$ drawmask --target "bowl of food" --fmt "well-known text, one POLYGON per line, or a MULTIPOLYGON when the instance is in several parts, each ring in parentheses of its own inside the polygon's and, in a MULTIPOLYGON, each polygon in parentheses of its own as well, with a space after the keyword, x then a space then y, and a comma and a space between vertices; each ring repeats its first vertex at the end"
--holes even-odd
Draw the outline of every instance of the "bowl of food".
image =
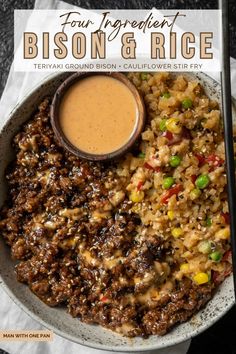
POLYGON ((143 98, 146 109, 146 123, 142 135, 130 152, 112 161, 89 161, 79 158, 62 146, 53 131, 50 121, 50 107, 52 98, 59 86, 69 77, 70 73, 59 73, 49 77, 24 98, 11 114, 6 125, 0 128, 0 194, 1 198, 0 227, 1 237, 0 258, 1 280, 3 287, 16 304, 35 319, 56 333, 72 341, 95 348, 130 352, 162 348, 182 342, 200 333, 222 317, 234 302, 230 245, 229 218, 227 199, 223 131, 220 113, 220 85, 205 74, 175 73, 127 73, 128 79, 136 86, 143 98))

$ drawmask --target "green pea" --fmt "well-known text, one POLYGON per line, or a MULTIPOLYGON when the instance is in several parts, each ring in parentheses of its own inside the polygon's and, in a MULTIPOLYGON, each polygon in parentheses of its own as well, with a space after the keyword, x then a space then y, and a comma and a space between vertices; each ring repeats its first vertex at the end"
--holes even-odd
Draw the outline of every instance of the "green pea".
POLYGON ((209 217, 208 216, 205 222, 206 226, 210 227, 212 224, 212 219, 209 217))
POLYGON ((169 162, 172 168, 173 167, 178 167, 180 165, 181 161, 181 157, 177 156, 179 155, 173 155, 175 156, 171 156, 169 162))
POLYGON ((215 252, 212 252, 209 256, 210 259, 216 262, 219 262, 221 260, 222 256, 221 252, 217 251, 213 251, 215 252))
POLYGON ((201 175, 196 179, 195 183, 196 187, 200 188, 198 189, 203 189, 207 187, 210 182, 210 179, 208 175, 207 174, 205 175, 201 175))
POLYGON ((147 80, 148 75, 147 77, 148 74, 146 73, 141 73, 141 80, 147 80))
POLYGON ((141 152, 138 154, 138 158, 144 159, 145 157, 145 153, 141 152))
POLYGON ((171 94, 168 92, 166 92, 162 94, 162 97, 167 99, 171 97, 171 94))
POLYGON ((167 189, 171 188, 171 187, 175 182, 174 178, 172 177, 167 177, 163 179, 163 183, 162 184, 164 189, 167 189))
POLYGON ((193 103, 191 99, 189 98, 187 98, 182 101, 182 106, 184 109, 188 109, 192 107, 193 103))
POLYGON ((164 132, 166 129, 166 125, 167 119, 162 119, 159 126, 160 130, 164 132))

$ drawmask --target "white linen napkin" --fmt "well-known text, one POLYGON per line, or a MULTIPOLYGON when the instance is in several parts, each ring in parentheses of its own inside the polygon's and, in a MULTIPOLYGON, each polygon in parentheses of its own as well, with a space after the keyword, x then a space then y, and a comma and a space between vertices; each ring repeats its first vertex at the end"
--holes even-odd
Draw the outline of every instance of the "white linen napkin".
MULTIPOLYGON (((110 352, 90 348, 82 346, 67 340, 55 334, 53 342, 4 342, 0 343, 0 347, 12 354, 52 354, 56 353, 61 354, 66 353, 75 354, 105 354, 110 352)), ((6 121, 9 113, 24 96, 29 91, 43 79, 48 73, 39 72, 41 73, 29 72, 25 73, 19 72, 14 72, 12 64, 8 79, 0 103, 0 120, 6 121)), ((45 328, 27 315, 12 301, 4 291, 0 288, 1 307, 0 308, 0 329, 23 330, 36 330, 45 328)), ((35 0, 35 9, 72 9, 76 7, 59 0, 35 0)), ((180 344, 165 349, 146 352, 148 354, 185 354, 189 347, 191 341, 189 340, 180 344)), ((231 59, 232 69, 232 82, 235 84, 232 88, 232 94, 236 96, 236 59, 231 59)), ((209 73, 219 80, 218 73, 209 73)))

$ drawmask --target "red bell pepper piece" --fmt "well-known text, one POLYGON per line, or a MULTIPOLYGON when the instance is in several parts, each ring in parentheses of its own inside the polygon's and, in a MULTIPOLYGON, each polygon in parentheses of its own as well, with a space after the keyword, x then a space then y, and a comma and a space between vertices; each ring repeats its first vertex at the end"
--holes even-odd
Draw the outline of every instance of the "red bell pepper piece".
POLYGON ((166 130, 163 134, 163 136, 167 138, 169 141, 173 140, 173 135, 170 131, 166 130))
POLYGON ((224 164, 224 160, 219 158, 217 155, 213 154, 209 155, 206 159, 203 155, 196 153, 194 156, 198 159, 200 168, 205 163, 211 164, 210 165, 212 166, 210 170, 211 171, 215 170, 213 169, 220 166, 224 164))
POLYGON ((194 185, 197 178, 197 175, 191 175, 191 180, 194 185))
POLYGON ((162 135, 162 136, 167 138, 168 142, 167 145, 170 146, 178 143, 182 141, 183 140, 183 136, 181 135, 175 135, 171 133, 171 132, 167 130, 168 131, 165 131, 162 135))
POLYGON ((197 153, 193 155, 198 159, 198 165, 200 166, 204 165, 204 164, 206 161, 205 157, 200 154, 197 153))
POLYGON ((180 136, 174 136, 172 140, 169 141, 167 145, 170 146, 180 143, 182 141, 182 137, 180 136))
POLYGON ((155 171, 156 172, 160 172, 161 168, 157 166, 158 167, 154 167, 152 166, 147 162, 145 162, 143 166, 143 167, 148 169, 151 170, 155 171))
POLYGON ((146 168, 150 170, 153 170, 153 167, 146 162, 145 162, 143 166, 145 167, 143 168, 146 168))
POLYGON ((106 303, 110 300, 105 296, 103 296, 100 300, 101 302, 106 303))
POLYGON ((221 214, 224 219, 224 220, 226 224, 230 224, 230 217, 229 213, 224 213, 222 212, 221 214))
POLYGON ((183 189, 182 185, 178 184, 172 187, 163 194, 161 198, 161 203, 166 204, 167 204, 170 197, 179 193, 183 189))
POLYGON ((139 181, 137 186, 137 190, 140 191, 142 189, 143 183, 142 181, 139 181))
POLYGON ((224 164, 224 160, 220 158, 216 155, 214 154, 209 155, 206 159, 206 163, 207 161, 210 165, 211 166, 210 171, 212 171, 216 168, 223 165, 224 164))
POLYGON ((232 252, 233 251, 229 250, 228 251, 227 250, 223 256, 222 261, 227 262, 231 264, 232 264, 232 252))
POLYGON ((209 155, 206 159, 207 162, 211 162, 216 166, 218 166, 224 164, 224 160, 220 158, 216 155, 214 154, 210 154, 212 155, 209 155))

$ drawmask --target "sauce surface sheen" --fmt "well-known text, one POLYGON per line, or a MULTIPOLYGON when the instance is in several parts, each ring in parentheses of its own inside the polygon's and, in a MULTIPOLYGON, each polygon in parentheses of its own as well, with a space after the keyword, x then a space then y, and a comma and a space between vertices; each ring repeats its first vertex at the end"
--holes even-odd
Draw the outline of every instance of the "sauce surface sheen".
POLYGON ((59 115, 60 125, 65 136, 70 142, 74 146, 85 152, 95 154, 106 154, 117 150, 128 142, 136 126, 138 111, 137 104, 134 95, 126 85, 117 79, 103 75, 95 75, 80 80, 71 86, 65 94, 60 105, 59 115))

